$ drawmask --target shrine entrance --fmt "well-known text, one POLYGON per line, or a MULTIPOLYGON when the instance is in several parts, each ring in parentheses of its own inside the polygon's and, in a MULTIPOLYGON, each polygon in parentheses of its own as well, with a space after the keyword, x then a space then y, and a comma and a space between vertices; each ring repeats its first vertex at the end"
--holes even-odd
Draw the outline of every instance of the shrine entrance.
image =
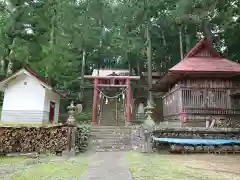
POLYGON ((117 88, 113 88, 109 90, 100 90, 100 96, 99 100, 100 102, 100 106, 98 106, 98 124, 103 125, 113 125, 120 126, 125 125, 126 113, 126 107, 125 94, 126 88, 122 89, 117 88))
POLYGON ((119 126, 131 123, 132 118, 132 114, 133 98, 131 88, 131 81, 140 79, 140 76, 124 76, 116 74, 114 72, 108 75, 84 75, 85 78, 93 81, 93 86, 94 90, 92 110, 92 124, 108 125, 111 126, 119 125, 119 126))

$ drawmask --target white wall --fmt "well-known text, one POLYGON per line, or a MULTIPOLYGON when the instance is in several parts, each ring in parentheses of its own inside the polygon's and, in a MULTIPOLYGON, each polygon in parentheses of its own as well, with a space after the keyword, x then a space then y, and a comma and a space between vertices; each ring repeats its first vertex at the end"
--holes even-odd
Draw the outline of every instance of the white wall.
POLYGON ((10 81, 6 90, 4 94, 4 98, 2 110, 2 114, 1 121, 5 122, 7 121, 8 122, 12 121, 15 123, 42 123, 43 116, 44 112, 44 105, 45 89, 41 86, 39 82, 35 77, 25 75, 21 75, 17 76, 15 80, 10 81), (23 84, 26 82, 28 84, 23 84))
POLYGON ((53 92, 53 91, 46 90, 45 98, 44 103, 44 111, 49 113, 44 117, 44 123, 48 123, 49 121, 49 117, 50 105, 50 101, 56 102, 55 103, 55 110, 54 119, 53 123, 57 123, 58 121, 59 115, 60 99, 60 95, 57 95, 59 94, 53 92))

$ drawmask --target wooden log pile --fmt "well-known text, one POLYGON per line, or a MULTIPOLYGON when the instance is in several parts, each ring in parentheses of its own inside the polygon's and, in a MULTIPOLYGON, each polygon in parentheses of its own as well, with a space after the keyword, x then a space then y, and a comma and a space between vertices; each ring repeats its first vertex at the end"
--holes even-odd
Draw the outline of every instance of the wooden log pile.
POLYGON ((62 126, 42 127, 18 127, 4 126, 0 126, 0 153, 3 154, 19 152, 39 152, 37 153, 46 152, 57 152, 66 150, 68 147, 68 142, 69 138, 68 135, 68 131, 69 127, 60 125, 62 126))
POLYGON ((172 129, 168 128, 170 129, 160 129, 153 131, 153 135, 156 137, 167 138, 174 138, 193 139, 236 139, 234 140, 240 139, 240 129, 238 128, 227 128, 229 129, 221 128, 208 129, 204 128, 180 128, 172 129))
MULTIPOLYGON (((160 138, 171 138, 192 139, 225 139, 240 140, 240 129, 238 128, 231 128, 226 129, 224 128, 206 129, 201 128, 193 129, 195 128, 188 129, 180 128, 177 128, 173 129, 160 129, 153 131, 153 136, 160 138)), ((240 153, 240 145, 236 144, 224 145, 189 145, 185 144, 185 145, 178 144, 162 143, 158 143, 156 144, 155 145, 156 149, 168 149, 170 152, 175 153, 240 153)))
POLYGON ((220 145, 216 146, 210 145, 196 145, 198 146, 189 145, 171 144, 169 148, 169 151, 172 153, 212 153, 216 154, 227 153, 239 153, 240 151, 240 146, 238 145, 220 145))

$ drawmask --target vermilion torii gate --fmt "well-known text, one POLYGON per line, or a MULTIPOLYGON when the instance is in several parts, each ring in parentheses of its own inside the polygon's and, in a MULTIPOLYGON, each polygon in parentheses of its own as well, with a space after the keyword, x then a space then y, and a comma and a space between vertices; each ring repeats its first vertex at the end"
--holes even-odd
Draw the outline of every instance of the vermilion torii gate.
POLYGON ((85 75, 84 78, 88 79, 93 81, 94 85, 93 84, 94 90, 93 102, 92 111, 92 124, 97 124, 97 109, 99 98, 99 89, 105 87, 120 88, 124 87, 127 88, 126 103, 126 121, 130 122, 132 120, 131 113, 132 96, 131 89, 131 80, 139 80, 141 76, 99 76, 85 75))

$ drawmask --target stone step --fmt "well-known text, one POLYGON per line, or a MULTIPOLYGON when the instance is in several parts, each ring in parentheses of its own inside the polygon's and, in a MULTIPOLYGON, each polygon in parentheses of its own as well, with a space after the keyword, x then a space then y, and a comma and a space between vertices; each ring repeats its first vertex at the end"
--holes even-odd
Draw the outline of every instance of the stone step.
POLYGON ((130 145, 130 141, 131 142, 129 139, 115 140, 111 139, 113 140, 109 140, 105 141, 107 140, 97 139, 99 140, 93 140, 91 141, 91 145, 105 146, 108 145, 106 146, 117 145, 130 145))
POLYGON ((93 142, 92 141, 91 146, 97 146, 101 147, 110 146, 130 146, 130 142, 128 141, 126 142, 93 142))
POLYGON ((115 123, 120 122, 124 123, 126 121, 122 119, 114 120, 116 119, 113 120, 109 118, 111 117, 103 117, 105 118, 100 118, 99 121, 102 122, 108 122, 115 123), (110 119, 110 120, 109 121, 109 119, 110 119))
POLYGON ((101 148, 97 149, 94 151, 99 152, 114 152, 123 151, 127 151, 131 150, 131 148, 117 149, 99 149, 101 148))
POLYGON ((120 131, 122 132, 118 131, 116 132, 108 131, 93 131, 92 130, 91 135, 95 136, 99 135, 112 136, 119 136, 130 135, 131 133, 127 131, 120 131))
POLYGON ((131 127, 125 126, 119 126, 111 125, 113 126, 106 125, 108 126, 100 125, 94 125, 96 126, 92 126, 91 133, 91 144, 90 146, 96 151, 111 151, 124 150, 128 150, 132 148, 130 148, 131 140, 131 127))
POLYGON ((98 143, 102 144, 100 143, 106 143, 108 144, 113 143, 111 144, 120 143, 128 143, 131 141, 128 139, 92 139, 91 143, 96 143, 94 144, 98 143))
POLYGON ((96 147, 95 150, 97 152, 108 152, 123 151, 127 151, 131 150, 131 147, 96 147))
POLYGON ((112 137, 108 136, 100 136, 102 135, 97 136, 91 135, 91 139, 93 140, 97 140, 95 139, 99 140, 103 139, 101 140, 112 140, 110 139, 117 140, 125 139, 129 139, 132 137, 130 135, 126 136, 117 136, 113 137, 112 135, 112 137))
POLYGON ((130 145, 128 144, 105 144, 101 145, 95 144, 91 146, 93 147, 91 148, 123 148, 130 147, 130 145))
POLYGON ((120 134, 118 133, 122 134, 129 133, 132 131, 129 129, 93 129, 92 128, 91 133, 96 133, 94 134, 99 133, 105 133, 110 134, 108 133, 115 134, 120 134))
POLYGON ((104 134, 91 134, 91 139, 120 139, 125 138, 129 138, 132 136, 130 134, 118 135, 112 135, 106 134, 108 135, 104 134))
POLYGON ((127 126, 119 126, 111 125, 113 126, 105 125, 94 125, 93 124, 92 129, 131 129, 131 127, 127 126))
POLYGON ((105 143, 105 142, 109 143, 124 142, 129 142, 130 140, 130 138, 119 138, 115 139, 111 138, 113 139, 92 139, 92 142, 96 142, 105 143))
POLYGON ((92 149, 96 149, 99 148, 103 149, 110 148, 108 149, 112 148, 113 149, 120 148, 124 149, 123 148, 131 147, 130 143, 114 143, 116 144, 108 143, 104 143, 100 144, 91 144, 92 149))
POLYGON ((103 118, 101 118, 99 119, 100 123, 102 122, 115 123, 113 124, 120 123, 125 123, 125 121, 121 119, 117 120, 106 120, 109 118, 107 117, 103 118))
POLYGON ((107 142, 103 143, 96 143, 98 142, 90 144, 93 146, 97 146, 101 147, 110 146, 108 147, 113 146, 128 146, 131 144, 129 142, 123 143, 124 142, 110 143, 105 143, 107 142))
POLYGON ((118 126, 124 126, 125 125, 125 121, 124 123, 118 123, 118 124, 110 122, 101 122, 98 124, 105 125, 118 126))
POLYGON ((112 135, 110 134, 116 135, 129 134, 132 132, 129 130, 118 130, 114 131, 110 130, 93 130, 92 129, 91 134, 98 135, 96 134, 101 134, 112 135))

